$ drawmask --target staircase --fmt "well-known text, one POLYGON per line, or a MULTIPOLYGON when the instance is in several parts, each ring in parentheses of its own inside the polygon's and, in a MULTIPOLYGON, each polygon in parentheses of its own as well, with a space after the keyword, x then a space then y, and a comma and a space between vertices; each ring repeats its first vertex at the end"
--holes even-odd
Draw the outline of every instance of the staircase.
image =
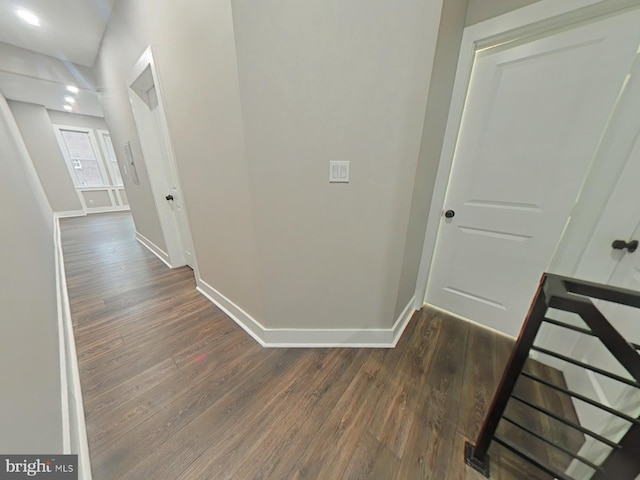
POLYGON ((628 341, 614 328, 615 318, 607 319, 602 312, 620 312, 607 306, 613 304, 623 309, 640 308, 640 296, 638 292, 573 279, 545 273, 541 282, 476 442, 465 444, 465 462, 489 478, 491 473, 490 449, 503 448, 525 461, 526 468, 531 467, 531 472, 520 472, 520 478, 553 478, 567 480, 635 480, 640 474, 640 346, 628 341), (608 361, 608 368, 590 363, 581 358, 572 358, 568 352, 552 350, 537 342, 540 329, 545 324, 573 331, 576 335, 591 337, 602 345, 617 362, 614 369, 608 361), (581 370, 589 376, 602 379, 602 384, 620 393, 615 404, 588 395, 568 387, 562 372, 545 364, 545 359, 551 359, 581 370), (593 418, 601 418, 596 427, 590 422, 580 422, 574 406, 593 410, 593 418), (572 314, 579 321, 568 321, 572 314))

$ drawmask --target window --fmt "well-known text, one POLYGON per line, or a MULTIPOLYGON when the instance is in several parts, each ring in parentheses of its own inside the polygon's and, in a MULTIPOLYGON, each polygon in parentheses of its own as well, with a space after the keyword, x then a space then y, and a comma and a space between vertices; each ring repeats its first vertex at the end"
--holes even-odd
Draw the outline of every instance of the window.
POLYGON ((106 186, 105 176, 99 155, 96 150, 94 141, 90 130, 78 129, 70 129, 58 127, 59 137, 65 156, 70 164, 73 181, 77 187, 99 187, 106 186))
POLYGON ((95 130, 87 128, 59 125, 53 125, 61 149, 65 158, 75 186, 81 189, 107 187, 123 187, 123 181, 108 130, 95 130), (98 148, 97 137, 102 148, 98 148))
POLYGON ((98 132, 102 147, 105 152, 108 169, 114 186, 122 186, 123 182, 112 142, 110 135, 107 131, 99 130, 98 132))

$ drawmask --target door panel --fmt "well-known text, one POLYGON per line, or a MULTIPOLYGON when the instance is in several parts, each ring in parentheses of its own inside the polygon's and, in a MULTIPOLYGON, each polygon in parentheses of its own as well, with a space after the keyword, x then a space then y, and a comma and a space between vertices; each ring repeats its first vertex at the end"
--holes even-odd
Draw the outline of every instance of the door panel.
POLYGON ((427 291, 427 302, 511 335, 517 335, 539 280, 556 247, 637 48, 640 35, 636 27, 640 21, 638 11, 557 33, 509 48, 502 46, 477 53, 472 73, 444 206, 456 212, 454 218, 442 218, 427 291))
POLYGON ((162 133, 162 121, 160 117, 162 114, 160 110, 156 87, 154 85, 148 92, 151 115, 154 123, 157 140, 161 145, 160 150, 163 170, 165 174, 168 188, 167 193, 173 197, 174 200, 167 202, 174 216, 180 238, 186 264, 193 269, 195 264, 192 251, 190 231, 186 219, 186 213, 183 206, 183 198, 178 183, 178 177, 172 162, 168 157, 169 148, 162 133))
MULTIPOLYGON (((590 374, 589 379, 592 385, 593 391, 599 392, 600 401, 634 418, 640 417, 640 390, 600 375, 590 374)), ((630 427, 630 423, 619 418, 576 402, 576 410, 582 425, 618 443, 630 427)), ((622 336, 631 343, 640 344, 640 309, 598 300, 597 307, 622 336)), ((633 378, 601 343, 598 338, 584 337, 578 343, 571 353, 572 357, 629 379, 633 378)), ((607 284, 640 292, 640 250, 632 253, 616 251, 618 262, 607 284)), ((591 437, 587 437, 578 454, 599 465, 608 455, 610 450, 591 437)), ((637 177, 622 176, 606 208, 624 207, 624 193, 629 193, 628 186, 637 185, 637 177)), ((566 367, 564 373, 569 387, 580 393, 590 395, 590 390, 576 389, 576 385, 580 385, 579 375, 574 368, 566 367)), ((580 462, 574 461, 567 472, 575 478, 587 477, 588 469, 580 462)), ((625 171, 640 164, 640 157, 631 157, 625 171)), ((629 233, 629 238, 640 239, 640 222, 635 231, 629 233)), ((604 258, 608 257, 609 243, 601 254, 604 258)), ((636 210, 636 221, 640 221, 640 211, 636 210)), ((599 244, 597 235, 592 243, 599 244)), ((609 237, 615 238, 610 230, 609 237)), ((599 234, 604 234, 600 228, 599 234)))
MULTIPOLYGON (((630 240, 640 237, 640 198, 637 193, 640 174, 640 119, 637 113, 640 106, 640 57, 636 57, 631 76, 627 78, 625 91, 609 124, 606 136, 598 154, 598 164, 593 167, 572 217, 574 231, 563 238, 563 246, 557 254, 580 260, 574 269, 570 269, 571 261, 559 273, 591 281, 640 291, 640 254, 612 249, 612 242, 617 239, 630 240)), ((570 389, 613 407, 634 417, 640 416, 640 391, 597 374, 567 364, 561 367, 570 389)), ((549 329, 542 342, 553 351, 563 347, 574 358, 628 378, 629 374, 596 338, 580 336, 571 340, 562 329, 549 329)), ((615 441, 620 441, 630 423, 576 400, 574 404, 581 425, 615 441)), ((617 330, 629 341, 640 343, 640 310, 599 301, 596 305, 617 330)), ((610 450, 588 435, 578 455, 598 464, 608 456, 610 450)), ((579 461, 574 461, 567 473, 576 478, 587 478, 590 474, 589 469, 579 461)))

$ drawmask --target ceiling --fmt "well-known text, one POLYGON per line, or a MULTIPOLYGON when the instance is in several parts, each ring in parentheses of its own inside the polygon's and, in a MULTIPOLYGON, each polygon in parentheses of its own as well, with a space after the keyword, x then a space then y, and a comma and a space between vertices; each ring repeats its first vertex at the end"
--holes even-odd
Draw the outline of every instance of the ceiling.
POLYGON ((0 90, 7 99, 36 104, 45 106, 48 110, 56 110, 65 112, 64 105, 66 104, 65 97, 72 96, 75 100, 72 113, 102 117, 103 113, 97 92, 81 88, 77 94, 70 94, 66 89, 66 85, 58 82, 34 78, 2 71, 0 69, 0 90))
MULTIPOLYGON (((78 68, 68 62, 85 67, 93 67, 98 53, 104 32, 116 0, 0 0, 0 42, 18 47, 59 59, 62 68, 77 75, 78 68), (33 26, 19 18, 16 13, 20 9, 27 10, 38 17, 40 26, 33 26)), ((70 95, 63 80, 54 80, 43 73, 42 76, 24 73, 7 67, 0 55, 0 90, 7 99, 43 105, 48 109, 64 111, 65 97, 70 95)), ((79 93, 74 96, 76 102, 73 106, 74 113, 98 116, 103 116, 97 92, 80 81, 74 83, 80 87, 79 93)), ((51 59, 45 61, 46 57, 28 56, 21 55, 22 61, 30 63, 33 68, 26 68, 29 72, 50 70, 51 59), (44 59, 39 62, 33 58, 44 59)))
POLYGON ((85 66, 93 67, 100 45, 101 40, 112 10, 115 0, 0 0, 0 41, 85 66), (20 19, 16 14, 17 9, 29 10, 39 18, 41 26, 32 26, 20 19))

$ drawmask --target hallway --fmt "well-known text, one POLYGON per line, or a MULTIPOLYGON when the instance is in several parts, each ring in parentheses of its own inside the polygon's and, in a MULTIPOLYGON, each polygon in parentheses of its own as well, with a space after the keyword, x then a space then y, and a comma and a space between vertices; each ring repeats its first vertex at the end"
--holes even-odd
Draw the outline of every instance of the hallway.
MULTIPOLYGON (((109 213, 61 220, 64 255, 79 364, 94 479, 287 479, 291 478, 436 479, 485 478, 463 465, 463 443, 476 436, 511 347, 511 339, 433 311, 422 311, 415 316, 395 349, 264 349, 214 305, 196 291, 192 271, 187 267, 171 270, 136 241, 132 217, 127 213, 109 213)), ((493 456, 494 479, 533 478, 537 475, 499 452, 493 456)))

